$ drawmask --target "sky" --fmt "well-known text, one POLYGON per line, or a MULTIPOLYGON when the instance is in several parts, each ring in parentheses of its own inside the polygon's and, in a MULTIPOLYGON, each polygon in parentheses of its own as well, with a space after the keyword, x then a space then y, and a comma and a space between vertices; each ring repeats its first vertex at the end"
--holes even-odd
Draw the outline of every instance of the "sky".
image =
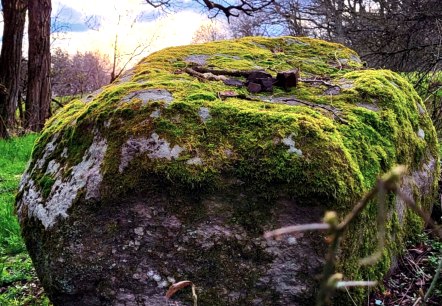
MULTIPOLYGON (((195 7, 194 1, 190 0, 175 1, 182 4, 182 8, 166 14, 154 9, 143 0, 52 0, 52 42, 51 49, 60 48, 72 54, 78 52, 97 51, 112 58, 113 52, 113 46, 116 39, 119 53, 127 56, 119 62, 124 63, 135 50, 143 52, 133 60, 132 64, 148 54, 166 47, 189 44, 195 32, 202 24, 210 22, 205 11, 204 13, 201 7, 195 7)), ((27 48, 25 39, 25 53, 27 48)), ((0 28, 2 32, 2 23, 0 28)))

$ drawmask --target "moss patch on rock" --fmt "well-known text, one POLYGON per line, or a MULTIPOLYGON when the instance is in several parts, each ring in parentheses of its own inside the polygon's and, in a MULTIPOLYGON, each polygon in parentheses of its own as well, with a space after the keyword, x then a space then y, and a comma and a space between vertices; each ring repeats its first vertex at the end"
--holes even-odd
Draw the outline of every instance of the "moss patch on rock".
MULTIPOLYGON (((236 202, 237 210, 228 222, 238 224, 258 238, 273 223, 265 217, 281 196, 293 199, 302 206, 336 210, 343 216, 375 182, 377 176, 389 170, 395 164, 405 164, 409 169, 410 175, 422 178, 422 182, 408 181, 403 184, 410 190, 415 190, 417 204, 427 210, 431 207, 439 171, 436 133, 419 97, 408 82, 389 70, 365 70, 356 53, 341 45, 309 38, 282 37, 278 38, 249 38, 165 49, 147 57, 125 76, 105 88, 89 101, 73 101, 47 123, 34 150, 32 162, 18 197, 19 209, 26 213, 25 188, 36 188, 46 199, 56 192, 52 187, 56 180, 68 179, 76 165, 83 162, 98 138, 107 140, 107 148, 99 169, 101 176, 98 204, 89 208, 102 209, 129 194, 150 188, 149 178, 154 177, 184 194, 198 193, 201 199, 220 194, 231 195, 233 186, 243 186, 247 193, 259 199, 252 205, 245 199, 236 202), (246 87, 230 87, 219 81, 202 81, 185 73, 184 68, 195 64, 212 69, 227 70, 263 70, 275 76, 277 72, 300 68, 302 79, 309 79, 288 91, 275 87, 273 93, 248 94, 246 87), (54 173, 45 171, 51 160, 61 164, 61 170, 54 173), (219 92, 234 91, 237 96, 220 100, 219 92), (337 91, 329 91, 329 83, 335 85, 337 91), (308 103, 291 103, 297 99, 308 103), (29 180, 39 182, 30 187, 29 180)), ((376 244, 376 206, 374 202, 359 218, 344 241, 342 269, 347 279, 378 279, 390 268, 390 261, 400 250, 405 238, 421 225, 412 214, 394 211, 403 206, 397 199, 391 198, 392 218, 388 226, 388 243, 383 260, 374 267, 360 268, 356 261, 373 251, 376 244)), ((76 212, 75 203, 84 203, 87 191, 78 194, 69 210, 60 215, 60 222, 76 212)), ((21 223, 26 227, 28 215, 22 213, 21 223)), ((213 299, 217 293, 207 295, 207 300, 213 299)))

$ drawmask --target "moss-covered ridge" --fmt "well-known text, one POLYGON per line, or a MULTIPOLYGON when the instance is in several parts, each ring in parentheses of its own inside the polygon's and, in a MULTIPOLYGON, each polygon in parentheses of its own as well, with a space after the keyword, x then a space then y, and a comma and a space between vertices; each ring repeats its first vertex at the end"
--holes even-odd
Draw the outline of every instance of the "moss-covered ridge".
MULTIPOLYGON (((63 176, 69 176, 69 170, 80 162, 97 135, 107 140, 108 146, 102 168, 101 198, 102 202, 145 187, 145 178, 151 176, 159 177, 183 190, 208 194, 225 190, 232 184, 231 177, 247 186, 272 205, 272 199, 282 195, 293 197, 306 205, 315 204, 344 213, 373 185, 378 175, 387 171, 395 164, 404 164, 413 172, 418 172, 437 157, 437 143, 435 131, 420 99, 409 83, 389 70, 365 70, 356 53, 341 45, 309 38, 282 37, 278 38, 249 38, 165 49, 148 56, 119 80, 105 88, 86 102, 78 100, 72 102, 48 122, 35 148, 30 169, 47 153, 47 144, 54 140, 58 144, 45 160, 44 170, 52 158, 64 165, 63 176), (301 68, 301 78, 311 81, 301 82, 288 93, 277 87, 273 92, 251 96, 246 89, 228 86, 220 81, 202 81, 184 72, 184 68, 195 64, 213 69, 226 70, 264 70, 273 75, 280 71, 301 68), (220 100, 219 92, 234 91, 240 96, 220 100), (329 92, 330 83, 340 88, 337 92, 329 92), (290 97, 310 104, 291 103, 290 97), (155 143, 156 149, 148 144, 155 143), (316 79, 324 82, 310 82, 316 79)), ((396 218, 390 227, 391 231, 400 230, 390 237, 390 245, 383 262, 373 269, 361 270, 354 265, 356 258, 372 251, 375 243, 375 215, 368 213, 362 217, 367 228, 353 228, 354 234, 346 241, 344 253, 349 254, 348 266, 344 269, 349 278, 368 277, 372 280, 388 269, 388 258, 400 249, 399 245, 409 230, 406 225, 416 223, 396 218), (364 246, 353 252, 355 247, 363 239, 364 246)), ((36 182, 43 182, 39 188, 51 189, 50 183, 56 179, 37 169, 30 174, 36 182)), ((431 196, 418 197, 418 204, 428 209, 431 204, 431 196)), ((44 196, 50 196, 52 191, 42 190, 44 196)), ((433 188, 438 178, 433 175, 433 188)))
MULTIPOLYGON (((83 128, 99 128, 102 134, 122 143, 131 135, 148 135, 149 131, 155 131, 174 144, 179 144, 186 149, 177 162, 160 162, 161 171, 170 172, 181 164, 183 168, 173 174, 181 180, 201 180, 226 171, 234 165, 247 176, 252 175, 268 181, 276 179, 289 183, 296 176, 316 185, 325 180, 323 188, 338 189, 330 193, 320 187, 311 191, 332 195, 338 200, 372 186, 375 176, 388 170, 396 163, 407 164, 412 170, 420 167, 419 162, 427 149, 435 157, 435 136, 431 123, 417 94, 405 80, 390 71, 364 70, 356 54, 343 46, 314 39, 285 37, 276 39, 260 38, 247 38, 234 41, 170 48, 153 54, 142 61, 125 78, 126 82, 108 86, 89 103, 74 101, 48 123, 39 143, 43 145, 55 133, 62 132, 68 147, 74 147, 76 139, 83 144, 82 148, 70 148, 81 152, 69 155, 74 165, 88 145, 84 138, 83 128), (303 78, 328 78, 334 84, 343 86, 339 95, 325 95, 327 86, 303 83, 288 93, 277 88, 271 97, 293 96, 314 103, 332 105, 341 110, 347 124, 334 120, 332 114, 303 105, 292 106, 232 98, 222 101, 216 96, 219 91, 234 90, 240 94, 248 95, 245 88, 233 88, 220 82, 201 82, 179 70, 197 59, 213 69, 232 69, 239 70, 262 69, 272 73, 300 67, 303 78), (167 107, 161 101, 144 104, 136 95, 124 104, 120 101, 134 93, 151 89, 165 89, 173 95, 173 103, 167 107), (329 171, 330 178, 321 173, 319 181, 306 171, 312 164, 337 166, 337 172, 329 171), (287 152, 287 147, 280 140, 290 135, 303 153, 302 157, 287 152), (201 107, 209 108, 211 119, 203 123, 197 114, 201 107), (236 161, 236 157, 253 154, 267 166, 251 163, 244 158, 236 161), (184 163, 197 154, 205 161, 200 167, 184 163), (161 116, 152 119, 152 112, 162 109, 161 116), (233 149, 229 157, 222 150, 233 149), (266 154, 276 154, 279 158, 272 158, 266 154), (125 123, 113 119, 123 117, 125 123)), ((262 94, 262 101, 268 100, 268 95, 262 94)), ((322 172, 318 166, 313 172, 322 172)), ((39 156, 38 147, 33 155, 39 156)))

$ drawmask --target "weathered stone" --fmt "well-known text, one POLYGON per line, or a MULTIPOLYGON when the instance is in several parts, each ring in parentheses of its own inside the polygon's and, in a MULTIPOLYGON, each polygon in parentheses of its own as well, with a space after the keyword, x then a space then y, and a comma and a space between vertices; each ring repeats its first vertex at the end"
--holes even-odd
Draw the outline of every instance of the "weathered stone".
POLYGON ((265 92, 273 92, 273 87, 274 79, 272 78, 264 78, 260 80, 260 82, 262 86, 262 91, 265 92))
MULTIPOLYGON (((354 52, 339 45, 308 38, 254 38, 178 47, 156 52, 145 59, 131 72, 86 101, 75 100, 49 120, 35 147, 31 163, 23 177, 17 197, 17 210, 24 238, 42 284, 55 306, 92 305, 167 305, 164 295, 171 284, 188 279, 196 285, 199 305, 309 305, 313 303, 326 251, 325 232, 299 233, 276 241, 263 239, 263 232, 279 227, 320 221, 325 211, 334 209, 341 217, 375 184, 377 177, 400 162, 409 168, 409 174, 401 182, 402 189, 428 212, 431 206, 439 171, 436 135, 430 119, 412 86, 397 74, 384 70, 365 70, 354 52), (245 88, 234 88, 217 79, 202 79, 189 74, 173 74, 178 68, 187 67, 191 62, 211 70, 250 71, 261 65, 269 69, 254 75, 246 84, 257 94, 249 94, 245 88), (324 97, 325 85, 304 82, 288 94, 276 86, 273 93, 266 92, 275 79, 276 71, 289 71, 302 66, 303 78, 322 79, 328 74, 327 82, 340 85, 340 91, 324 97), (336 59, 347 64, 346 70, 336 66, 336 59)), ((352 224, 351 233, 343 238, 337 269, 349 280, 372 279, 386 272, 406 239, 424 224, 406 210, 405 203, 391 195, 385 255, 375 267, 358 267, 358 260, 376 249, 376 208, 374 203, 352 224)), ((169 301, 175 305, 192 305, 190 288, 186 288, 169 301)), ((363 304, 357 292, 351 292, 353 299, 363 304)), ((242 76, 234 76, 246 83, 242 76)))
POLYGON ((223 81, 225 85, 240 87, 244 86, 244 83, 242 81, 235 79, 227 79, 223 81))
POLYGON ((295 69, 290 71, 278 72, 276 78, 276 86, 279 86, 283 88, 287 91, 291 88, 296 87, 298 82, 300 71, 299 73, 299 69, 295 69))
POLYGON ((127 103, 133 100, 134 99, 139 99, 141 100, 143 105, 145 105, 149 102, 156 101, 162 101, 166 102, 166 105, 170 104, 173 100, 173 98, 170 92, 166 90, 162 89, 151 89, 147 90, 143 90, 132 92, 128 95, 121 99, 121 103, 127 103))
POLYGON ((169 160, 177 158, 183 150, 180 146, 176 145, 171 147, 169 142, 167 140, 161 139, 157 133, 152 133, 149 138, 140 138, 136 139, 132 138, 127 141, 121 148, 121 162, 119 167, 119 171, 123 172, 133 158, 145 152, 149 152, 148 156, 153 159, 158 158, 165 158, 169 160))
POLYGON ((357 106, 365 108, 372 111, 376 112, 380 111, 379 107, 374 104, 366 103, 358 103, 357 106))
POLYGON ((207 61, 207 58, 208 60, 209 56, 204 54, 199 54, 197 55, 190 55, 185 58, 185 60, 186 62, 195 64, 200 65, 206 65, 207 61))
MULTIPOLYGON (((55 225, 60 218, 68 218, 68 208, 69 210, 80 191, 85 192, 84 197, 85 200, 98 199, 100 196, 100 186, 102 179, 101 167, 107 147, 107 141, 96 135, 92 144, 83 157, 82 161, 71 169, 64 168, 61 172, 59 171, 60 165, 57 165, 57 171, 53 170, 54 161, 49 162, 45 173, 54 175, 54 182, 50 192, 50 196, 44 199, 42 192, 37 186, 35 181, 29 176, 24 176, 20 185, 20 190, 23 191, 22 199, 22 203, 27 205, 17 205, 17 211, 20 218, 37 218, 45 228, 48 229, 55 225)), ((46 154, 54 150, 54 143, 50 142, 45 149, 46 154)), ((35 166, 39 167, 41 166, 38 162, 35 166)), ((45 155, 39 161, 40 163, 45 157, 45 155)))
POLYGON ((324 95, 336 95, 340 94, 341 90, 342 89, 338 86, 332 86, 328 88, 324 91, 324 95))
POLYGON ((202 107, 200 108, 198 113, 202 121, 205 122, 210 119, 211 119, 210 111, 209 108, 205 107, 202 107))
POLYGON ((250 93, 267 92, 272 92, 273 90, 273 84, 275 81, 270 74, 262 71, 252 71, 247 78, 247 83, 246 81, 247 88, 250 93))
POLYGON ((251 93, 258 93, 262 91, 262 86, 260 84, 252 82, 249 82, 247 86, 247 90, 251 93))

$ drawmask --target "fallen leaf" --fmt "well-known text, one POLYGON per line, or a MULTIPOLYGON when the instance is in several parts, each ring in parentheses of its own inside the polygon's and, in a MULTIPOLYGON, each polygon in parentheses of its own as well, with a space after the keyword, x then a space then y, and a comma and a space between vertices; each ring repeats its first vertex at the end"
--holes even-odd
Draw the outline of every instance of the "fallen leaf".
POLYGON ((167 292, 166 293, 166 298, 170 299, 176 292, 184 288, 189 286, 193 286, 193 283, 190 281, 182 281, 171 285, 167 292))

